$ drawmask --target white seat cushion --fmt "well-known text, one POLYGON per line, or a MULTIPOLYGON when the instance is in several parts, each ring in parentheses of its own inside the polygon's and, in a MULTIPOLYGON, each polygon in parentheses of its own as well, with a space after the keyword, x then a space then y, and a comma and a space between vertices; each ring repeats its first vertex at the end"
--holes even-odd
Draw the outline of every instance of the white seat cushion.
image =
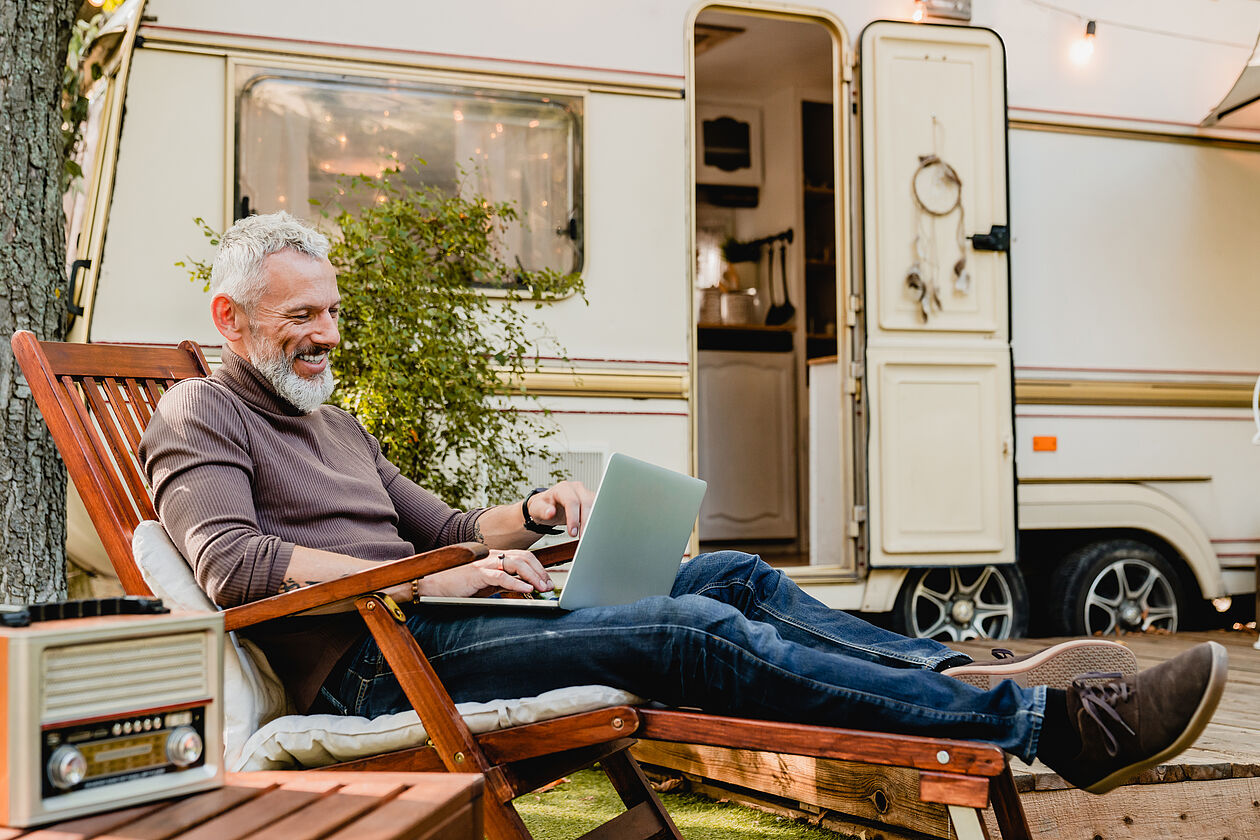
MULTIPOLYGON (((372 719, 346 716, 292 714, 293 706, 281 683, 256 646, 230 632, 231 649, 224 652, 224 741, 226 770, 233 771, 316 767, 421 745, 428 737, 414 710, 372 719)), ((611 706, 644 702, 641 698, 608 686, 579 686, 555 690, 530 698, 459 704, 457 708, 475 734, 611 706)), ((218 609, 196 583, 191 569, 158 521, 146 521, 139 524, 133 536, 133 554, 146 584, 170 609, 203 613, 218 609)))
MULTIPOLYGON (((239 769, 248 771, 285 769, 295 767, 319 767, 421 745, 428 736, 415 710, 374 718, 328 715, 285 716, 269 722, 253 735, 243 749, 244 760, 239 769)), ((578 686, 554 690, 529 698, 457 704, 457 709, 473 733, 477 734, 616 705, 643 703, 642 699, 623 691, 605 686, 578 686)))

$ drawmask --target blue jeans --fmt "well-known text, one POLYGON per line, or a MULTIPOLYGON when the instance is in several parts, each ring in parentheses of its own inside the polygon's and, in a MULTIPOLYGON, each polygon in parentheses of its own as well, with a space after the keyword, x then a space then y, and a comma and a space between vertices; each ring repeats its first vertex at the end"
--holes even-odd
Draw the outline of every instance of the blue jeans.
MULTIPOLYGON (((789 578, 754 556, 733 551, 702 555, 682 565, 670 597, 651 597, 629 605, 562 612, 425 606, 409 616, 407 623, 455 702, 527 696, 566 686, 603 683, 673 706, 690 706, 721 714, 991 742, 1027 761, 1034 758, 1045 705, 1045 687, 1025 689, 1008 680, 985 692, 933 670, 970 660, 935 641, 905 638, 822 604, 799 589, 789 578)), ((341 662, 324 684, 317 704, 342 713, 372 717, 412 708, 370 635, 341 662)))

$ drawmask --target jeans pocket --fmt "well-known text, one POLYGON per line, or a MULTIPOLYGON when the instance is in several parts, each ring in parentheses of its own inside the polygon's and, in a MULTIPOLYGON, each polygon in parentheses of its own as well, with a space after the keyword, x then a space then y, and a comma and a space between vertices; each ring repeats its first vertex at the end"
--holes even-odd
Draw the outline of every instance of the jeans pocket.
POLYGON ((321 687, 313 704, 310 713, 326 713, 344 716, 350 714, 342 700, 325 685, 321 687))

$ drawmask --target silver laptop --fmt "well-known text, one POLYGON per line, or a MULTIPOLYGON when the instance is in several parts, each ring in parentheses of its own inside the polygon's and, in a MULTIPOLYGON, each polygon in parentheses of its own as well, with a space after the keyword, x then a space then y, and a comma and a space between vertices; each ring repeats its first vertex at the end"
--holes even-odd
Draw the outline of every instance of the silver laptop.
POLYGON ((608 461, 580 539, 566 582, 558 599, 421 597, 420 603, 565 610, 630 603, 649 596, 669 595, 708 485, 704 481, 615 452, 608 461))

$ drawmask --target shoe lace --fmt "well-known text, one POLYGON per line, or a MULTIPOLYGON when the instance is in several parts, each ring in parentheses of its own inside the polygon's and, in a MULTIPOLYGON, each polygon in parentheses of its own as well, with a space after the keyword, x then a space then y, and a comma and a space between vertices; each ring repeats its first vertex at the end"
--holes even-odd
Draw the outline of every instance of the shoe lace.
POLYGON ((1000 660, 1014 658, 1015 656, 1014 652, 1008 649, 996 648, 991 649, 991 655, 996 659, 1000 660))
POLYGON ((1089 672, 1077 676, 1071 683, 1085 712, 1102 733, 1107 754, 1112 757, 1117 756, 1119 749, 1118 740, 1108 723, 1117 724, 1131 735, 1136 734, 1115 709, 1117 703, 1127 701, 1131 694, 1130 684, 1124 681, 1121 672, 1089 672), (1101 679, 1108 681, 1100 684, 1101 679))

